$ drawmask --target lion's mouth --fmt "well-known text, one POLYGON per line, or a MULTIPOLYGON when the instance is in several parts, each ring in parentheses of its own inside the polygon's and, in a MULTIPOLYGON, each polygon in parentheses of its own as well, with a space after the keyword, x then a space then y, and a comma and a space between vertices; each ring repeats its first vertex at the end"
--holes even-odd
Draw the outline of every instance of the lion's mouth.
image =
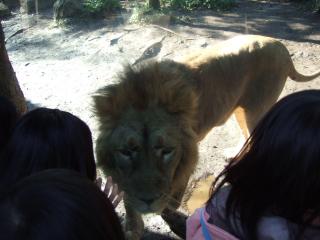
POLYGON ((142 213, 160 213, 164 209, 168 202, 168 199, 164 196, 166 195, 162 195, 157 197, 151 198, 135 198, 135 204, 134 204, 137 210, 138 211, 142 213))
POLYGON ((139 200, 146 204, 146 205, 150 206, 155 202, 160 199, 158 198, 158 196, 157 198, 140 198, 139 200))

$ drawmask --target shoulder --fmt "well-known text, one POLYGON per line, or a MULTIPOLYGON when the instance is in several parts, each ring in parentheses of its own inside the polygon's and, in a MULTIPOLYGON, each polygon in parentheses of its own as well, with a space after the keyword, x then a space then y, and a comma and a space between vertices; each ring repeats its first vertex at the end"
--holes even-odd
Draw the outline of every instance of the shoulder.
MULTIPOLYGON (((289 240, 296 239, 297 233, 298 235, 300 229, 298 225, 284 218, 277 216, 263 216, 258 223, 258 227, 257 232, 259 240, 275 240, 279 239, 284 240, 289 240)), ((302 239, 309 240, 314 240, 319 239, 320 233, 320 227, 312 227, 310 226, 305 228, 302 239)))
POLYGON ((290 234, 288 222, 286 219, 280 217, 274 216, 265 216, 260 219, 257 226, 259 228, 257 229, 258 239, 264 240, 268 240, 279 239, 287 240, 291 239, 290 234))
POLYGON ((244 238, 244 236, 240 221, 238 217, 239 216, 233 216, 227 217, 226 214, 226 204, 230 193, 231 187, 230 185, 227 185, 218 190, 215 194, 213 198, 210 203, 211 205, 210 218, 210 222, 220 228, 221 228, 226 231, 239 238, 244 238))
POLYGON ((210 203, 212 207, 213 208, 211 208, 215 216, 216 217, 220 217, 224 219, 226 214, 226 204, 231 188, 232 187, 228 185, 223 187, 216 192, 210 203))

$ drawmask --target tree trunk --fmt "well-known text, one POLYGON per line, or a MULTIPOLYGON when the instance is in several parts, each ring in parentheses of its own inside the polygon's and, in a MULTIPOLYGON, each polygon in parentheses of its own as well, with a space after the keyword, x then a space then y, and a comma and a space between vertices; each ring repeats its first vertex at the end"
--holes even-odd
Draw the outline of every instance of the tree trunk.
POLYGON ((21 115, 27 111, 27 107, 25 99, 22 91, 20 87, 14 71, 13 69, 10 61, 5 47, 4 34, 1 21, 0 22, 0 95, 5 97, 14 103, 17 109, 17 112, 21 115))
POLYGON ((149 0, 149 7, 153 9, 158 10, 160 9, 160 1, 158 0, 149 0))

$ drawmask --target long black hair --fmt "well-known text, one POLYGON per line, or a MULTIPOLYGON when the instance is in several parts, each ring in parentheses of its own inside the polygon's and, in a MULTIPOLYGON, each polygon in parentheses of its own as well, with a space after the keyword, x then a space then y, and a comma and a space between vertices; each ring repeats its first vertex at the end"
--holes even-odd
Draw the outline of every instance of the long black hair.
POLYGON ((119 219, 115 212, 112 204, 102 191, 91 181, 87 178, 72 170, 64 169, 51 169, 39 172, 27 177, 12 185, 4 192, 0 196, 0 234, 2 240, 86 240, 90 239, 99 240, 124 240, 124 234, 121 227, 119 219))
POLYGON ((0 151, 2 151, 9 140, 12 133, 14 127, 18 119, 18 114, 14 104, 6 98, 2 96, 0 96, 0 151))
POLYGON ((0 162, 0 183, 5 185, 9 183, 15 182, 24 177, 41 170, 53 168, 63 168, 72 169, 78 171, 92 180, 96 179, 96 165, 94 159, 92 137, 91 132, 87 124, 77 117, 70 113, 56 109, 42 108, 38 108, 24 115, 18 122, 8 143, 0 162))
POLYGON ((220 174, 212 186, 211 195, 206 208, 209 213, 212 211, 211 200, 223 185, 230 184, 231 188, 226 204, 227 218, 239 216, 244 231, 249 239, 256 239, 257 234, 256 230, 258 221, 264 214, 268 213, 283 217, 301 226, 301 235, 304 228, 311 223, 314 218, 320 216, 320 90, 305 90, 287 96, 274 105, 271 109, 259 123, 239 153, 220 174))

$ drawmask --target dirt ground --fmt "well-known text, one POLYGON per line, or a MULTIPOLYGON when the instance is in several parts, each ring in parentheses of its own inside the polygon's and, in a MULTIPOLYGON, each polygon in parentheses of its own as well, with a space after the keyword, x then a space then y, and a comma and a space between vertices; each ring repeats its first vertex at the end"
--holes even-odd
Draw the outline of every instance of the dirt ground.
MULTIPOLYGON (((38 16, 22 15, 16 12, 13 17, 2 22, 7 39, 6 47, 23 91, 31 107, 42 106, 62 109, 73 113, 88 123, 96 140, 97 132, 97 124, 92 108, 91 96, 99 88, 116 80, 117 74, 121 70, 124 63, 134 63, 150 45, 155 44, 152 51, 147 52, 148 56, 155 55, 155 59, 175 58, 197 48, 202 48, 236 35, 243 34, 258 34, 278 38, 288 47, 297 69, 303 73, 311 73, 320 69, 320 14, 306 12, 297 6, 285 1, 250 1, 238 0, 238 7, 229 12, 223 13, 208 11, 196 11, 187 15, 188 22, 169 23, 165 21, 161 22, 163 29, 157 25, 140 25, 128 23, 129 13, 123 13, 105 20, 86 21, 82 20, 77 24, 68 25, 64 27, 57 26, 52 19, 52 13, 47 13, 38 16), (16 32, 22 29, 22 33, 12 36, 16 32)), ((226 158, 235 153, 236 147, 242 139, 239 128, 232 117, 225 125, 216 128, 200 143, 200 157, 198 166, 192 178, 197 178, 207 171, 216 174, 222 169, 226 162, 226 158)), ((177 239, 160 217, 155 215, 145 216, 146 232, 143 239, 177 239)), ((320 78, 303 84, 288 80, 281 97, 296 91, 313 88, 320 89, 320 78)), ((121 204, 116 210, 123 219, 125 213, 121 204)))

